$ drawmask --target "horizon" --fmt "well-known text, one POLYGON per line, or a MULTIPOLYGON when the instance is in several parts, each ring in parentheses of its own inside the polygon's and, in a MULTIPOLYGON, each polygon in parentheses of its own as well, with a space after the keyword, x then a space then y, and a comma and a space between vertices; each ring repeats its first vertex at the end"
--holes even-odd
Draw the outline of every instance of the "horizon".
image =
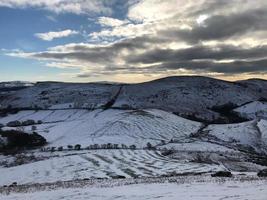
POLYGON ((97 81, 79 82, 67 81, 52 81, 54 80, 49 81, 43 80, 45 81, 25 81, 21 80, 5 81, 0 81, 0 83, 12 83, 16 82, 27 83, 32 83, 32 84, 49 82, 53 83, 72 83, 74 84, 79 83, 83 84, 92 83, 101 83, 106 84, 104 83, 111 84, 139 84, 149 82, 151 82, 163 79, 172 78, 181 78, 181 77, 185 78, 189 77, 192 78, 209 78, 211 79, 223 81, 230 82, 246 81, 253 80, 267 81, 267 79, 261 78, 250 78, 246 79, 230 80, 222 79, 215 77, 209 76, 191 75, 176 75, 172 76, 167 76, 153 79, 139 82, 123 82, 107 81, 103 80, 97 81))
POLYGON ((36 82, 46 81, 69 82, 103 82, 140 83, 170 76, 203 76, 230 81, 253 79, 267 79, 267 61, 266 57, 267 49, 267 2, 263 0, 248 1, 244 0, 223 1, 211 0, 192 1, 176 0, 128 0, 124 1, 114 0, 82 0, 58 1, 38 0, 34 1, 20 0, 0 0, 0 24, 1 28, 0 37, 0 81, 25 81, 36 82))

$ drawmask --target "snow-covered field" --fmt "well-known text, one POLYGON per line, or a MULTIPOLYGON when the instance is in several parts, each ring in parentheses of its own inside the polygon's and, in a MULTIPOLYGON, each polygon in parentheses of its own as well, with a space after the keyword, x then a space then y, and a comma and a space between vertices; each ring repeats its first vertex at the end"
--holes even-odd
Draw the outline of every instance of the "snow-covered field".
MULTIPOLYGON (((0 199, 8 200, 21 199, 61 199, 65 200, 81 199, 127 199, 131 200, 140 199, 164 199, 169 200, 176 199, 202 199, 267 200, 266 180, 259 179, 254 175, 260 170, 266 168, 267 140, 266 100, 267 96, 267 82, 262 80, 252 80, 233 82, 229 82, 203 77, 170 77, 145 83, 136 84, 70 83, 43 82, 12 90, 12 87, 0 90, 0 109, 7 108, 0 111, 0 125, 3 130, 15 129, 29 133, 36 132, 44 137, 48 143, 43 149, 27 150, 14 155, 0 155, 0 193, 4 191, 12 191, 10 195, 0 194, 0 199), (236 174, 245 173, 244 178, 249 173, 253 173, 254 178, 243 181, 231 179, 210 179, 210 173, 220 170, 228 170, 236 174), (89 187, 86 183, 100 181, 111 183, 116 180, 119 184, 112 187, 98 187, 93 184, 89 187), (71 184, 76 181, 82 182, 84 187, 75 187, 61 188, 56 185, 67 182, 71 184), (55 185, 54 191, 47 188, 43 190, 27 190, 38 187, 45 187, 50 184, 55 185), (160 179, 165 181, 144 184, 150 182, 137 182, 145 179, 160 179), (170 181, 169 177, 174 178, 182 177, 188 181, 174 182, 170 181), (205 173, 203 181, 196 181, 195 174, 205 173), (14 188, 25 188, 29 193, 15 193, 14 188), (78 151, 69 146, 81 145, 82 149, 78 151), (16 120, 25 124, 13 126, 16 120), (19 108, 19 112, 15 113, 13 108, 19 108), (131 186, 126 182, 132 180, 131 186), (9 186, 15 182, 17 186, 9 186), (226 122, 230 124, 215 124, 226 122)), ((7 137, 0 136, 0 146, 8 144, 7 137)))
MULTIPOLYGON (((35 157, 44 157, 47 159, 17 166, 11 167, 0 167, 0 175, 1 173, 0 185, 8 185, 17 182, 18 184, 35 183, 42 183, 71 180, 89 178, 114 178, 117 176, 122 176, 126 178, 145 177, 155 177, 163 175, 190 173, 208 172, 222 170, 224 166, 209 164, 188 162, 187 160, 178 160, 169 158, 161 155, 161 153, 156 151, 136 150, 94 150, 90 151, 81 151, 59 152, 50 153, 44 152, 35 153, 35 157)), ((0 159, 4 162, 4 157, 0 159)))
MULTIPOLYGON (((154 109, 146 110, 117 110, 111 109, 104 111, 99 109, 97 110, 91 111, 79 109, 73 109, 69 110, 56 110, 34 111, 22 111, 16 114, 1 118, 0 119, 0 123, 6 125, 8 122, 16 120, 23 121, 30 119, 32 119, 36 121, 41 120, 43 124, 36 125, 36 131, 47 139, 49 146, 63 146, 80 144, 84 147, 94 144, 102 144, 111 143, 116 144, 135 145, 138 147, 145 147, 147 143, 158 144, 163 140, 167 142, 174 138, 182 138, 187 136, 192 133, 196 132, 199 128, 201 124, 197 122, 194 122, 164 111, 154 109)), ((25 131, 32 132, 32 126, 23 127, 25 131)))
MULTIPOLYGON (((202 123, 191 121, 167 112, 155 109, 135 110, 123 110, 113 109, 103 110, 99 109, 91 111, 84 109, 69 109, 65 110, 43 110, 37 111, 31 110, 27 111, 23 111, 0 118, 0 124, 6 125, 8 122, 17 120, 22 122, 31 119, 36 121, 41 120, 43 124, 36 124, 34 130, 47 139, 49 147, 53 146, 57 147, 62 146, 66 148, 69 145, 81 144, 83 148, 94 144, 105 144, 109 143, 116 144, 135 145, 140 148, 145 147, 149 141, 152 145, 160 145, 162 142, 167 143, 171 140, 175 140, 177 144, 170 144, 165 147, 171 147, 180 150, 190 150, 201 151, 211 149, 221 151, 231 151, 231 149, 218 145, 208 143, 198 142, 190 143, 188 140, 192 141, 191 135, 196 134, 202 126, 202 123)), ((267 121, 263 119, 261 120, 254 120, 242 123, 230 124, 209 125, 203 131, 203 136, 207 133, 214 138, 228 143, 229 145, 236 144, 253 147, 260 152, 266 150, 267 142, 267 133, 266 131, 267 121)), ((18 128, 30 133, 33 131, 31 125, 18 128)), ((9 129, 12 127, 4 127, 4 129, 9 129)))
POLYGON ((227 143, 228 145, 235 144, 242 144, 240 145, 251 147, 255 149, 256 151, 261 152, 267 152, 267 140, 265 128, 267 124, 267 121, 262 119, 261 121, 255 120, 251 121, 242 123, 234 124, 211 125, 210 125, 205 129, 202 131, 207 131, 209 135, 213 136, 215 138, 227 143))
POLYGON ((42 191, 26 193, 11 193, 8 195, 0 194, 0 200, 17 200, 21 199, 34 200, 54 200, 58 199, 65 200, 109 200, 113 199, 120 200, 152 200, 156 199, 165 200, 238 200, 266 200, 267 194, 267 188, 266 190, 267 180, 252 181, 238 182, 234 181, 212 182, 196 182, 180 184, 172 183, 139 184, 114 187, 91 187, 79 188, 57 189, 49 191, 42 191))

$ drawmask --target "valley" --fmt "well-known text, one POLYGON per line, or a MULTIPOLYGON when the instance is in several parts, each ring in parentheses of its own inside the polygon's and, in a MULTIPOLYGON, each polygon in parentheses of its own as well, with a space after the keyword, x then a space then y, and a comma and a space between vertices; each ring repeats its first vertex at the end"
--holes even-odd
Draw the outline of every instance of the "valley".
POLYGON ((212 181, 211 174, 221 171, 229 171, 237 178, 243 175, 250 180, 257 180, 257 173, 267 167, 267 119, 265 81, 258 81, 250 80, 239 82, 228 82, 202 77, 170 77, 168 78, 140 84, 118 84, 96 83, 85 84, 48 82, 31 84, 19 89, 15 86, 15 91, 10 87, 0 90, 1 115, 0 120, 2 135, 0 135, 0 146, 2 150, 0 157, 0 191, 4 192, 10 186, 12 191, 25 185, 43 185, 59 183, 71 183, 70 189, 75 187, 75 181, 103 181, 103 183, 110 181, 120 182, 145 179, 181 177, 209 177, 205 182, 212 181), (10 138, 6 137, 9 131, 14 131, 26 133, 30 135, 37 134, 46 140, 46 145, 38 147, 29 147, 10 149, 10 138))

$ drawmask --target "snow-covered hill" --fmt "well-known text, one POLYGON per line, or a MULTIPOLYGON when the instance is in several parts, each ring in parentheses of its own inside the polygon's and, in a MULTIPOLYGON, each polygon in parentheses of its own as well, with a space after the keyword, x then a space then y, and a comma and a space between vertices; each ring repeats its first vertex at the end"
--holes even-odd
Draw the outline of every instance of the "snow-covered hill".
POLYGON ((145 148, 149 142, 154 146, 158 146, 162 148, 166 147, 182 151, 214 151, 227 152, 246 149, 261 153, 267 152, 267 134, 265 128, 267 125, 267 120, 254 120, 246 122, 234 124, 228 124, 210 125, 205 127, 202 123, 191 121, 165 111, 155 109, 133 110, 123 110, 113 109, 103 110, 99 109, 91 111, 83 109, 65 109, 61 110, 43 110, 37 111, 31 110, 23 111, 0 118, 0 123, 4 125, 3 129, 16 129, 25 131, 29 133, 37 132, 47 140, 50 147, 58 147, 63 146, 65 149, 69 145, 81 144, 84 148, 94 144, 101 145, 110 143, 119 145, 123 144, 128 146, 134 145, 138 148, 145 148), (40 123, 33 125, 14 127, 9 127, 9 122, 18 121, 22 123, 28 120, 40 121, 40 123))
MULTIPOLYGON (((36 121, 40 120, 44 123, 35 125, 36 129, 34 130, 46 138, 50 146, 63 146, 79 144, 85 147, 86 146, 94 144, 104 144, 111 143, 115 144, 136 145, 139 147, 145 147, 148 141, 155 145, 161 143, 162 140, 168 142, 172 139, 184 138, 198 130, 202 124, 188 120, 167 112, 153 109, 149 110, 118 110, 110 109, 105 111, 101 110, 87 111, 89 110, 70 109, 72 110, 58 110, 36 111, 21 111, 16 114, 10 115, 6 117, 0 118, 0 123, 6 126, 8 122, 17 120, 21 122, 31 119, 36 121)), ((32 132, 32 126, 24 126, 24 131, 32 132)), ((7 129, 8 127, 3 128, 7 129)))
POLYGON ((218 112, 214 112, 213 107, 225 105, 231 103, 237 106, 256 99, 256 100, 263 96, 262 94, 234 82, 229 82, 203 77, 171 77, 144 83, 124 86, 121 93, 114 106, 122 107, 141 108, 146 108, 150 107, 154 108, 163 109, 171 112, 175 112, 186 117, 192 115, 196 118, 211 121, 221 116, 218 112))
POLYGON ((249 103, 239 107, 235 109, 234 108, 234 112, 238 113, 240 116, 245 118, 250 119, 262 118, 267 119, 267 102, 259 101, 256 101, 249 103))
POLYGON ((231 103, 232 106, 237 107, 246 103, 262 99, 267 98, 266 86, 266 81, 256 80, 250 80, 242 82, 230 82, 204 77, 169 77, 149 82, 137 84, 116 84, 94 83, 83 84, 81 83, 68 83, 46 82, 37 83, 34 86, 25 88, 21 90, 0 93, 0 108, 10 108, 59 109, 80 108, 95 109, 103 107, 113 107, 127 109, 141 109, 154 108, 176 113, 181 116, 193 119, 211 121, 221 118, 228 118, 221 113, 215 111, 213 107, 222 106, 231 103))
MULTIPOLYGON (((146 177, 166 175, 173 173, 181 174, 187 172, 196 173, 223 170, 223 166, 213 164, 193 163, 187 162, 187 160, 176 160, 162 156, 160 152, 155 151, 137 150, 134 151, 130 150, 94 150, 88 152, 80 151, 45 153, 39 153, 40 156, 46 156, 46 159, 22 165, 5 168, 0 167, 1 178, 0 181, 0 186, 4 185, 8 185, 14 182, 21 184, 30 183, 41 183, 56 182, 57 180, 66 181, 75 179, 92 178, 112 178, 118 176, 122 176, 128 178, 146 177)), ((37 158, 38 154, 35 154, 37 158)))
MULTIPOLYGON (((25 183, 46 182, 88 178, 110 178, 118 176, 128 177, 143 176, 161 176, 186 172, 192 173, 222 170, 256 172, 264 168, 267 164, 266 157, 267 153, 266 86, 266 81, 260 80, 252 80, 233 82, 229 82, 203 77, 171 77, 138 84, 74 83, 44 82, 9 90, 0 90, 0 128, 4 130, 14 129, 31 134, 36 132, 45 138, 48 143, 41 149, 27 150, 18 155, 12 156, 0 155, 0 173, 5 174, 5 178, 0 180, 0 184, 9 184, 13 182, 25 183), (75 145, 81 145, 81 150, 73 149, 75 145), (20 171, 25 171, 22 177, 20 171)), ((0 147, 9 142, 3 133, 0 137, 0 147)))

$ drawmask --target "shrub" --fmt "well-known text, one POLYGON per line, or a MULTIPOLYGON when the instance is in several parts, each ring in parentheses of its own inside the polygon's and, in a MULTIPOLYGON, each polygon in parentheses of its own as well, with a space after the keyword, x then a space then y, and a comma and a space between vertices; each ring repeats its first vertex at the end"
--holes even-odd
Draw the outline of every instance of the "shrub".
POLYGON ((210 175, 213 177, 232 177, 232 173, 228 171, 219 171, 213 174, 210 175))
POLYGON ((5 131, 1 130, 0 132, 0 136, 7 138, 7 146, 6 144, 4 148, 6 149, 21 148, 25 147, 29 148, 33 147, 42 146, 46 144, 46 139, 37 133, 35 132, 32 134, 30 134, 23 132, 15 130, 9 130, 5 131))
POLYGON ((122 175, 116 175, 111 177, 114 179, 125 179, 126 177, 122 175))
POLYGON ((129 148, 133 150, 137 149, 136 148, 136 145, 130 145, 130 147, 129 148))
POLYGON ((36 131, 37 129, 37 127, 36 126, 32 126, 31 129, 32 131, 36 131))
POLYGON ((58 146, 58 151, 63 151, 63 147, 61 145, 59 148, 58 146))
POLYGON ((114 146, 110 143, 107 144, 107 149, 112 149, 113 147, 114 146))
POLYGON ((75 150, 80 150, 81 149, 81 145, 80 144, 76 144, 74 147, 75 150))
POLYGON ((171 149, 164 148, 161 153, 163 156, 167 156, 173 154, 175 151, 171 149))
POLYGON ((146 145, 147 149, 153 149, 153 147, 151 143, 149 141, 146 145))
POLYGON ((69 150, 72 150, 73 148, 73 146, 71 145, 69 145, 67 146, 69 150))
POLYGON ((267 168, 265 169, 264 169, 258 172, 257 175, 260 177, 267 177, 267 168))
POLYGON ((35 123, 35 121, 33 120, 25 120, 27 121, 24 121, 20 124, 23 126, 27 126, 36 124, 35 123))
POLYGON ((14 127, 21 126, 21 122, 16 120, 17 121, 12 121, 7 123, 7 126, 10 127, 14 127))

